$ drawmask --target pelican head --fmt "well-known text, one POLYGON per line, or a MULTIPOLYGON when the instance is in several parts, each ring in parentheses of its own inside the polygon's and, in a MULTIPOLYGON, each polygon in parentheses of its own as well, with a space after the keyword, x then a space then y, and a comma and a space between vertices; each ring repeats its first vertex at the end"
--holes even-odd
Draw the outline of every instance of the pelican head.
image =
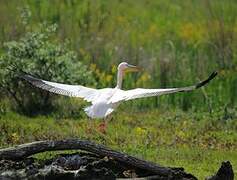
POLYGON ((127 62, 124 62, 120 63, 118 67, 118 71, 123 73, 128 72, 136 72, 140 71, 140 68, 136 66, 128 64, 127 62))
POLYGON ((123 77, 126 72, 135 72, 140 71, 140 68, 136 66, 128 64, 127 62, 123 62, 119 64, 118 67, 117 81, 117 85, 116 87, 120 89, 121 89, 122 85, 122 83, 123 77))

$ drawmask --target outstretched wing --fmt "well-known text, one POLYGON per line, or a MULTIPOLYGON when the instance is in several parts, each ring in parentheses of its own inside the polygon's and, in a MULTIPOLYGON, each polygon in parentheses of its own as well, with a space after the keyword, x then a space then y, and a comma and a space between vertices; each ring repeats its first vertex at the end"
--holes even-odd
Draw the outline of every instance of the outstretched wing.
POLYGON ((91 88, 86 87, 79 85, 70 85, 52 82, 51 82, 36 78, 30 75, 26 74, 22 75, 21 76, 21 77, 35 86, 53 93, 68 96, 75 97, 79 97, 89 102, 91 102, 100 94, 98 90, 91 88))
POLYGON ((217 72, 213 72, 207 79, 195 85, 186 87, 177 88, 159 89, 147 89, 139 88, 131 90, 124 91, 122 90, 115 94, 113 98, 110 101, 110 103, 115 103, 121 101, 127 101, 133 99, 146 97, 157 96, 179 92, 183 92, 190 91, 197 89, 203 86, 213 79, 217 74, 217 72))

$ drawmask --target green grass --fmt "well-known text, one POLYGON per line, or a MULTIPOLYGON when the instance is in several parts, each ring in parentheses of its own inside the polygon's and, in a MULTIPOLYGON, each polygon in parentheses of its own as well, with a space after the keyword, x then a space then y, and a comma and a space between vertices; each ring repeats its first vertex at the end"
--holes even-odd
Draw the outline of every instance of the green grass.
MULTIPOLYGON (((155 152, 156 155, 155 162, 159 163, 163 165, 171 166, 184 167, 186 171, 191 173, 195 175, 200 179, 203 179, 208 176, 215 174, 217 170, 220 166, 222 161, 229 160, 231 161, 234 171, 236 177, 237 172, 237 168, 236 170, 237 164, 237 151, 219 150, 200 149, 197 147, 195 148, 168 148, 160 149, 156 151, 155 152)), ((153 160, 150 155, 148 159, 153 160)))
MULTIPOLYGON (((0 146, 5 147, 17 144, 39 140, 74 138, 88 139, 93 141, 127 153, 143 159, 152 161, 167 166, 181 166, 185 168, 187 172, 192 173, 201 179, 214 173, 218 168, 223 160, 229 160, 232 164, 236 175, 237 159, 237 152, 234 150, 237 149, 237 124, 236 117, 225 119, 225 112, 215 112, 211 115, 208 113, 195 112, 169 111, 157 110, 140 112, 133 109, 128 113, 122 108, 111 117, 106 134, 101 133, 99 128, 100 120, 89 122, 87 118, 77 119, 62 119, 43 116, 39 116, 34 118, 30 118, 12 113, 8 113, 1 116, 0 123, 1 138, 0 139, 0 146)), ((52 152, 39 155, 36 157, 46 158, 49 154, 54 155, 52 152)))
MULTIPOLYGON (((5 53, 4 42, 12 40, 17 40, 28 32, 37 29, 39 23, 47 22, 58 24, 58 29, 54 38, 60 42, 65 42, 68 38, 70 48, 78 53, 78 60, 90 66, 96 65, 95 76, 98 80, 98 88, 110 86, 115 86, 116 75, 111 72, 111 69, 120 62, 125 60, 130 63, 138 65, 144 68, 144 73, 140 73, 133 78, 126 77, 124 84, 124 88, 143 87, 150 88, 179 86, 190 85, 204 78, 214 70, 219 71, 219 75, 204 92, 190 94, 171 96, 167 96, 161 99, 162 104, 177 106, 184 110, 194 108, 198 109, 203 108, 225 106, 235 107, 237 100, 237 55, 236 51, 237 43, 237 22, 236 17, 237 5, 236 0, 227 0, 223 1, 215 0, 195 0, 189 1, 157 0, 144 1, 146 0, 127 1, 113 0, 96 0, 92 4, 90 0, 76 1, 64 1, 54 0, 50 1, 14 0, 10 2, 4 0, 0 2, 0 53, 5 53), (28 7, 30 11, 31 17, 27 26, 21 22, 21 14, 19 9, 28 7), (115 78, 111 81, 111 75, 115 78)), ((158 106, 156 98, 143 101, 143 105, 154 107, 158 106)), ((27 16, 27 11, 22 15, 27 16)))

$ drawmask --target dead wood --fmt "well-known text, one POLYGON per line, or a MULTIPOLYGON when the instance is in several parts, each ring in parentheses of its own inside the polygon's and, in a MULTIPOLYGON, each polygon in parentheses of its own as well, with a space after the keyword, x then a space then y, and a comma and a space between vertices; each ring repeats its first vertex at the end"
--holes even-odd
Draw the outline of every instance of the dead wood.
POLYGON ((221 166, 215 175, 211 176, 213 177, 206 178, 206 180, 234 180, 234 174, 231 163, 229 161, 226 161, 222 162, 221 166))
POLYGON ((161 176, 166 177, 170 179, 176 178, 180 178, 197 179, 192 175, 184 172, 184 168, 173 168, 161 166, 161 165, 146 161, 137 158, 108 148, 102 145, 96 144, 86 140, 72 139, 66 139, 68 140, 48 141, 39 141, 20 145, 13 147, 2 149, 0 149, 0 159, 11 160, 18 161, 35 154, 47 151, 70 150, 83 150, 103 157, 107 156, 119 162, 124 163, 132 167, 141 169, 142 170, 147 170, 161 176))

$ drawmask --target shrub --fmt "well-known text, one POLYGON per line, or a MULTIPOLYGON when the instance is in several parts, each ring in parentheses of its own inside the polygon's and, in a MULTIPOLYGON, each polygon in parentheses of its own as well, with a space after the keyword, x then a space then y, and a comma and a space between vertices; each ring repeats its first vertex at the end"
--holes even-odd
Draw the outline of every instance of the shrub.
POLYGON ((44 114, 53 110, 53 100, 55 96, 51 95, 47 92, 32 87, 27 83, 18 78, 18 74, 21 70, 27 72, 37 77, 51 81, 54 81, 63 83, 87 85, 95 85, 95 81, 91 72, 82 62, 77 59, 76 53, 68 49, 68 43, 59 44, 59 43, 52 40, 53 35, 56 30, 56 26, 54 25, 49 26, 41 25, 38 31, 28 32, 22 38, 17 41, 12 41, 4 43, 5 51, 0 58, 0 87, 8 97, 14 100, 12 104, 17 110, 26 114, 33 114, 39 112, 44 114))

